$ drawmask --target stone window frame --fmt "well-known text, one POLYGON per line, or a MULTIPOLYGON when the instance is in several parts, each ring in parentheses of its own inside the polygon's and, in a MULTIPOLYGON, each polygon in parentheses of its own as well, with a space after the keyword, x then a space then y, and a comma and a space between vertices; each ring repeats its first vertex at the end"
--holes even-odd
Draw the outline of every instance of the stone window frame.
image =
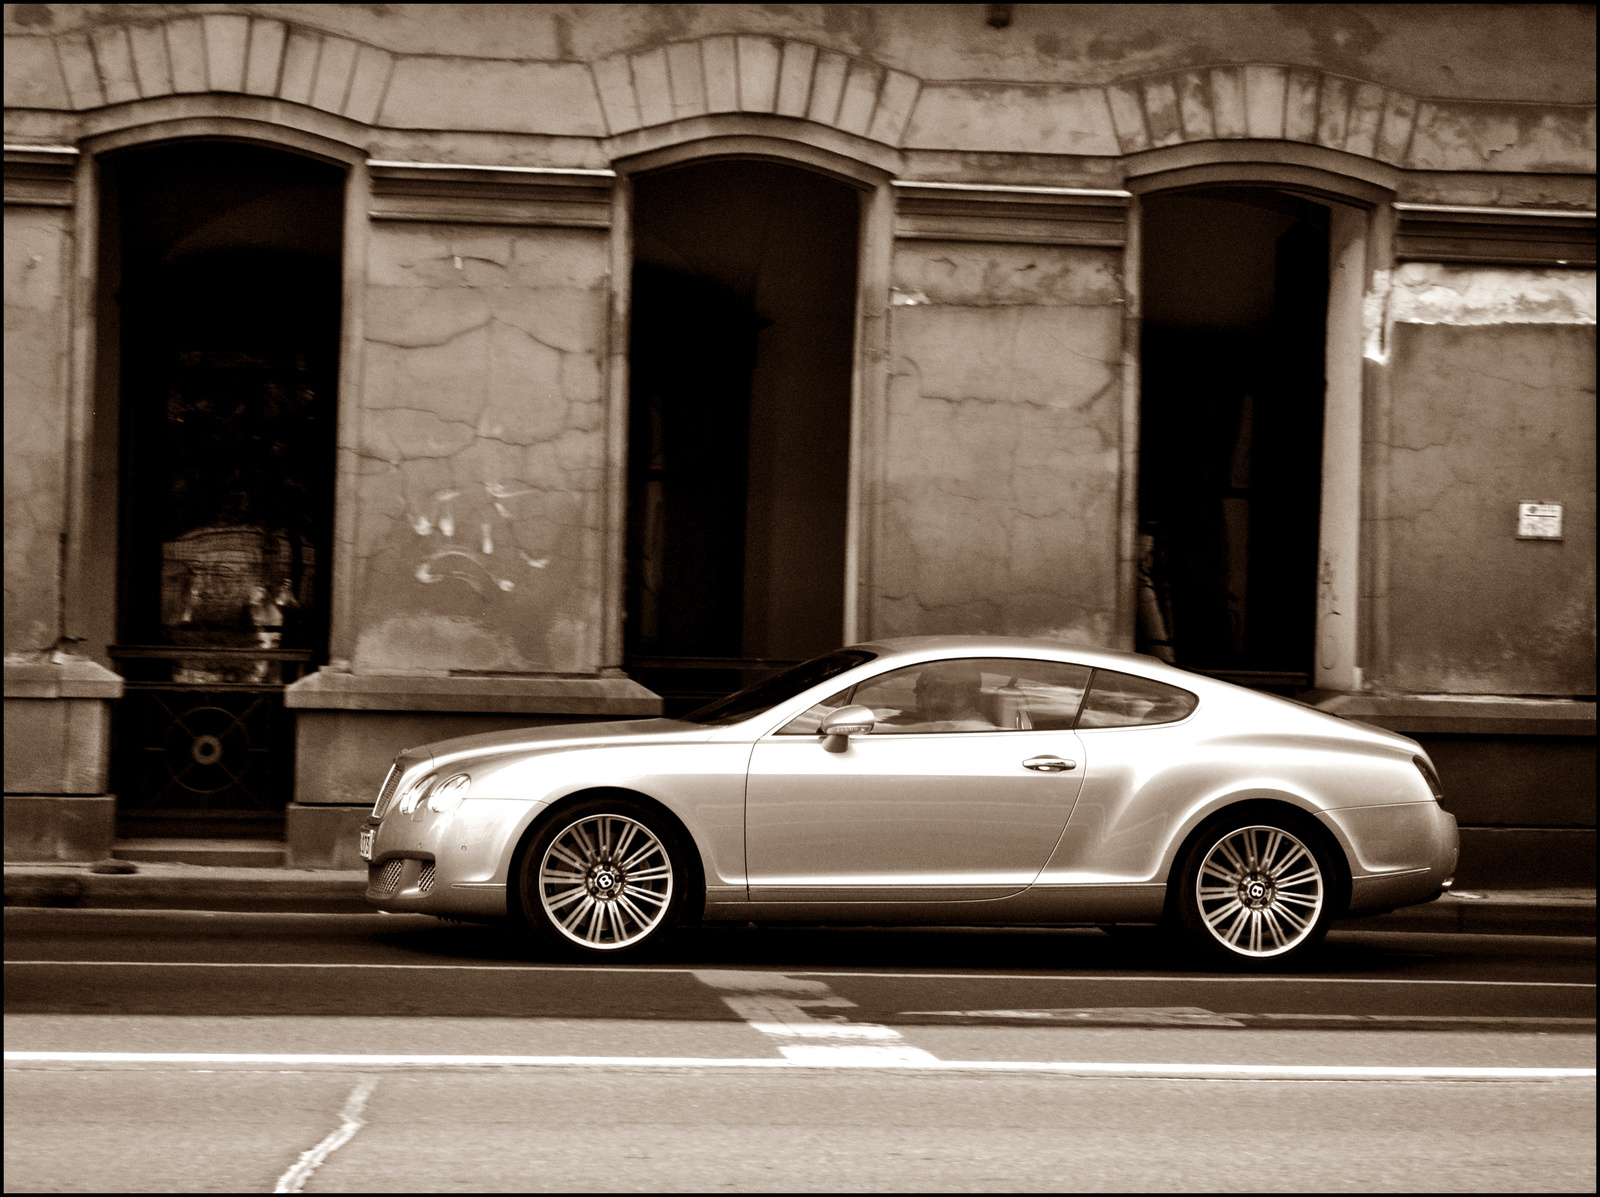
POLYGON ((1313 687, 1349 693, 1362 690, 1364 669, 1379 650, 1387 621, 1380 579, 1388 575, 1382 523, 1386 516, 1387 478, 1380 449, 1390 405, 1388 370, 1372 357, 1368 337, 1368 298, 1394 264, 1395 201, 1402 173, 1397 168, 1314 146, 1276 142, 1170 147, 1126 157, 1125 187, 1132 193, 1124 276, 1127 296, 1124 353, 1122 512, 1122 610, 1131 611, 1135 584, 1140 401, 1141 249, 1142 197, 1199 190, 1211 186, 1263 186, 1299 195, 1329 208, 1331 245, 1319 531, 1313 687))
POLYGON ((362 340, 362 301, 371 189, 365 149, 339 137, 341 121, 312 119, 295 126, 268 119, 226 113, 237 103, 206 104, 207 97, 189 97, 177 108, 168 100, 136 101, 81 139, 73 186, 75 246, 72 309, 73 335, 69 392, 68 512, 63 565, 63 624, 65 637, 80 641, 86 654, 103 662, 105 647, 115 642, 117 613, 115 584, 107 585, 104 562, 97 565, 90 550, 90 513, 118 509, 119 470, 100 467, 100 453, 115 454, 115 431, 121 412, 96 417, 97 407, 110 411, 118 401, 116 380, 100 377, 99 280, 100 159, 110 153, 189 141, 227 141, 257 145, 320 160, 345 171, 344 219, 341 240, 341 327, 339 353, 333 562, 330 577, 329 656, 347 658, 352 637, 353 557, 343 548, 354 543, 362 340), (110 447, 97 442, 110 435, 110 447))
POLYGON ((628 336, 633 249, 633 176, 674 166, 713 161, 765 161, 812 171, 853 187, 860 196, 855 327, 853 334, 842 644, 856 643, 869 634, 872 549, 879 458, 884 441, 888 387, 888 302, 894 244, 895 196, 892 184, 899 158, 860 138, 828 130, 793 138, 771 128, 772 118, 732 113, 706 116, 631 138, 610 164, 616 172, 611 227, 613 295, 609 336, 612 358, 609 372, 607 522, 604 660, 619 665, 622 657, 622 610, 625 573, 626 435, 628 416, 628 336))

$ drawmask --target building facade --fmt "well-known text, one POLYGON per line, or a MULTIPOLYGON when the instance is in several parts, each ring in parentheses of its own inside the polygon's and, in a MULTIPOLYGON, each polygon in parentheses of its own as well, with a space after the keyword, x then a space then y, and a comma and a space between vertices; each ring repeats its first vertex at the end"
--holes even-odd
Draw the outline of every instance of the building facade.
POLYGON ((1435 754, 1464 833, 1463 884, 1594 884, 1594 25, 1592 8, 1556 5, 14 5, 5 7, 6 858, 97 859, 118 836, 283 836, 290 864, 351 867, 355 830, 396 749, 470 730, 669 713, 786 662, 871 637, 950 632, 1027 634, 1143 651, 1418 736, 1435 754))

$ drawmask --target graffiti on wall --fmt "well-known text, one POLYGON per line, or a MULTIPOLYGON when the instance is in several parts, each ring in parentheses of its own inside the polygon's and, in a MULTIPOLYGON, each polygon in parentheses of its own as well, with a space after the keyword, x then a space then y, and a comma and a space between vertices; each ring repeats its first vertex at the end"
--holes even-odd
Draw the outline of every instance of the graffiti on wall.
POLYGON ((425 510, 410 509, 407 517, 417 537, 430 540, 437 534, 444 544, 425 554, 413 573, 418 584, 431 585, 453 580, 463 583, 481 596, 490 588, 509 593, 517 587, 518 560, 526 570, 543 570, 550 564, 550 556, 536 557, 518 540, 517 522, 508 503, 533 492, 533 488, 509 486, 493 479, 480 482, 485 499, 475 503, 476 496, 456 488, 433 492, 425 510), (467 511, 458 521, 458 503, 467 511))

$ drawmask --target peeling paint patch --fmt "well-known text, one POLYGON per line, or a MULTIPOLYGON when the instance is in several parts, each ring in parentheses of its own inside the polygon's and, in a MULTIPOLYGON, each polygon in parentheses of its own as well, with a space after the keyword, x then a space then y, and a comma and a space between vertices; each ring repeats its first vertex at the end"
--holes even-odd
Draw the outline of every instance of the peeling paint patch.
POLYGON ((1413 262, 1403 264, 1394 272, 1392 288, 1388 296, 1388 323, 1468 325, 1518 324, 1594 324, 1596 320, 1596 276, 1593 270, 1508 268, 1413 262))
POLYGON ((1363 298, 1363 356, 1368 360, 1384 364, 1388 357, 1388 305, 1393 282, 1391 272, 1387 269, 1381 269, 1374 272, 1371 286, 1363 298))

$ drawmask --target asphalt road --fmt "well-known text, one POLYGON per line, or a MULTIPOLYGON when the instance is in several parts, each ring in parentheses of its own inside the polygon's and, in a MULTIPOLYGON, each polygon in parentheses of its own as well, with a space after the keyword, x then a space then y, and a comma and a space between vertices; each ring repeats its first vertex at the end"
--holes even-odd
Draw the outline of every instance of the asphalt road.
POLYGON ((540 958, 511 934, 411 917, 12 909, 6 911, 5 1191, 711 1191, 868 1190, 1593 1191, 1596 1182, 1594 940, 1341 932, 1296 972, 1244 976, 1199 972, 1148 943, 1121 943, 1095 931, 704 930, 684 932, 648 961, 603 966, 540 958))

